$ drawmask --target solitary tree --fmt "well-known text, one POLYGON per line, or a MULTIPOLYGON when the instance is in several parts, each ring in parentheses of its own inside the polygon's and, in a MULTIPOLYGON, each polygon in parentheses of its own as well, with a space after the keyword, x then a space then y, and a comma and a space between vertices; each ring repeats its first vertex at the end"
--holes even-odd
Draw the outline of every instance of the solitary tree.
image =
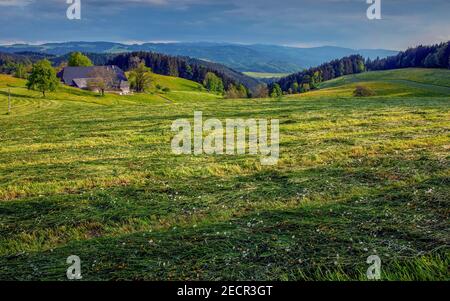
POLYGON ((87 83, 88 88, 91 90, 98 90, 101 94, 103 97, 105 93, 105 91, 113 86, 116 79, 116 75, 114 71, 110 68, 106 67, 95 67, 94 66, 93 71, 90 72, 89 77, 90 78, 87 83))
POLYGON ((51 64, 48 60, 42 60, 33 65, 31 73, 29 77, 28 76, 27 88, 40 91, 43 95, 44 98, 47 91, 55 91, 59 83, 56 73, 51 64))
POLYGON ((130 73, 129 78, 131 83, 131 87, 138 93, 143 92, 147 89, 148 89, 151 83, 151 68, 147 67, 144 62, 140 62, 130 73))
POLYGON ((93 66, 93 64, 91 60, 86 56, 79 52, 74 52, 70 54, 68 62, 68 66, 75 67, 84 67, 93 66))

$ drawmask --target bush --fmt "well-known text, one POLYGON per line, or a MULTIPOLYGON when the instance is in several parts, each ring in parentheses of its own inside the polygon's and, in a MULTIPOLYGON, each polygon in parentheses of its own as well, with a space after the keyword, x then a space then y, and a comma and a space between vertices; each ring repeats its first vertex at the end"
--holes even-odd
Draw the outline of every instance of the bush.
POLYGON ((167 93, 171 91, 170 88, 165 87, 161 89, 163 90, 162 91, 165 93, 167 93))
POLYGON ((356 97, 367 97, 374 96, 375 94, 375 92, 369 88, 364 86, 357 86, 353 94, 356 97))

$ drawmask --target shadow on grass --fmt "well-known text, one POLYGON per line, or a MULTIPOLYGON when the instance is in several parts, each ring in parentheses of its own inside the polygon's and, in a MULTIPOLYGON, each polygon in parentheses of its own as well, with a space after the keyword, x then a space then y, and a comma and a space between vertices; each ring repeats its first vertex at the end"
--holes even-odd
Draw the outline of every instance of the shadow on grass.
MULTIPOLYGON (((143 188, 138 189, 127 187, 115 192, 101 192, 91 197, 90 205, 86 206, 82 196, 74 196, 70 202, 54 200, 18 203, 18 207, 2 208, 3 216, 2 223, 10 224, 21 214, 20 220, 31 222, 24 228, 37 229, 33 225, 37 212, 47 213, 47 228, 52 222, 69 228, 97 217, 100 226, 113 226, 112 222, 132 220, 154 214, 156 223, 163 221, 166 216, 164 227, 151 226, 138 232, 80 239, 72 239, 63 247, 0 257, 0 279, 41 280, 65 280, 66 258, 71 255, 78 255, 82 260, 83 280, 248 280, 363 279, 367 257, 376 253, 381 257, 385 268, 400 277, 444 279, 448 271, 444 261, 448 259, 448 228, 445 217, 445 188, 436 189, 434 185, 446 180, 441 177, 436 177, 413 187, 404 186, 361 198, 348 197, 346 201, 328 204, 307 203, 283 208, 245 210, 245 203, 236 204, 229 216, 216 219, 212 218, 219 207, 209 204, 199 216, 192 216, 188 223, 177 224, 176 216, 188 214, 192 206, 202 206, 202 200, 195 200, 196 188, 192 189, 190 197, 176 204, 165 197, 177 191, 169 189, 162 183, 150 193, 143 188), (444 257, 434 263, 441 267, 421 275, 422 264, 404 275, 401 268, 413 262, 414 258, 430 254, 444 257), (433 194, 428 193, 430 186, 435 188, 433 194)), ((256 178, 264 179, 268 176, 278 184, 281 192, 288 184, 283 176, 260 174, 256 178)), ((2 228, 2 236, 12 229, 2 228)))

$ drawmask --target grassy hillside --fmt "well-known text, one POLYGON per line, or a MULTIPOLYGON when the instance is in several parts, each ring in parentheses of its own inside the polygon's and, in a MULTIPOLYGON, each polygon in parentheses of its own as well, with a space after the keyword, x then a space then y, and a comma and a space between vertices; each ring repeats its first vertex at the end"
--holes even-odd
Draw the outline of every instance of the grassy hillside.
POLYGON ((302 279, 333 280, 365 279, 367 256, 377 254, 382 259, 382 277, 386 280, 449 280, 449 160, 450 94, 446 93, 448 71, 403 70, 398 73, 369 73, 324 84, 324 90, 278 100, 227 100, 197 90, 193 84, 167 78, 157 79, 172 90, 168 95, 170 101, 158 94, 100 97, 92 93, 65 87, 43 99, 38 92, 25 90, 23 81, 0 76, 0 279, 66 280, 67 256, 81 256, 83 280, 163 279, 178 280, 298 280, 302 279), (180 118, 193 119, 194 111, 202 111, 206 118, 263 118, 280 120, 281 156, 277 166, 263 167, 258 156, 176 156, 171 153, 171 122, 180 118), (371 84, 377 93, 376 97, 352 98, 350 91, 355 83, 371 84), (7 85, 11 86, 13 111, 7 116, 7 85))
POLYGON ((397 96, 401 97, 414 96, 423 96, 425 97, 450 95, 450 70, 409 68, 396 70, 369 72, 353 75, 345 76, 322 83, 319 91, 314 91, 308 94, 308 96, 351 96, 357 85, 366 86, 373 90, 377 96, 397 96))
POLYGON ((152 80, 152 88, 154 88, 158 85, 169 88, 170 90, 177 91, 203 92, 206 92, 206 90, 201 84, 188 80, 182 78, 166 76, 153 73, 151 76, 152 80))

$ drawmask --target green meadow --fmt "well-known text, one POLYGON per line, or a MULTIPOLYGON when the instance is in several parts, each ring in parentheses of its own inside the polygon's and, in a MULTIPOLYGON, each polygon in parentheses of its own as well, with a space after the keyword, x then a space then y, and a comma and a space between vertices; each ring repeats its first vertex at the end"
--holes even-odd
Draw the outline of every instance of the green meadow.
POLYGON ((281 78, 289 75, 289 73, 273 73, 255 72, 242 72, 246 75, 255 78, 265 79, 272 78, 281 78))
POLYGON ((320 90, 276 99, 227 99, 208 93, 197 83, 155 75, 153 90, 145 94, 122 96, 109 94, 102 98, 94 93, 62 86, 42 99, 40 92, 26 90, 24 81, 0 75, 0 280, 66 280, 67 256, 74 255, 81 257, 82 280, 366 280, 367 258, 373 254, 381 257, 382 280, 450 280, 449 216, 450 186, 449 150, 450 146, 450 70, 405 69, 393 71, 372 72, 340 78, 323 84, 320 90), (171 123, 177 119, 186 118, 193 121, 194 111, 202 111, 204 118, 280 119, 280 159, 277 166, 262 166, 259 156, 243 155, 238 156, 174 155, 171 150, 171 123), (357 98, 351 94, 357 85, 369 86, 375 93, 373 97, 357 98), (12 112, 7 114, 8 90, 11 91, 12 112), (156 84, 171 89, 165 93, 158 90, 156 84))

